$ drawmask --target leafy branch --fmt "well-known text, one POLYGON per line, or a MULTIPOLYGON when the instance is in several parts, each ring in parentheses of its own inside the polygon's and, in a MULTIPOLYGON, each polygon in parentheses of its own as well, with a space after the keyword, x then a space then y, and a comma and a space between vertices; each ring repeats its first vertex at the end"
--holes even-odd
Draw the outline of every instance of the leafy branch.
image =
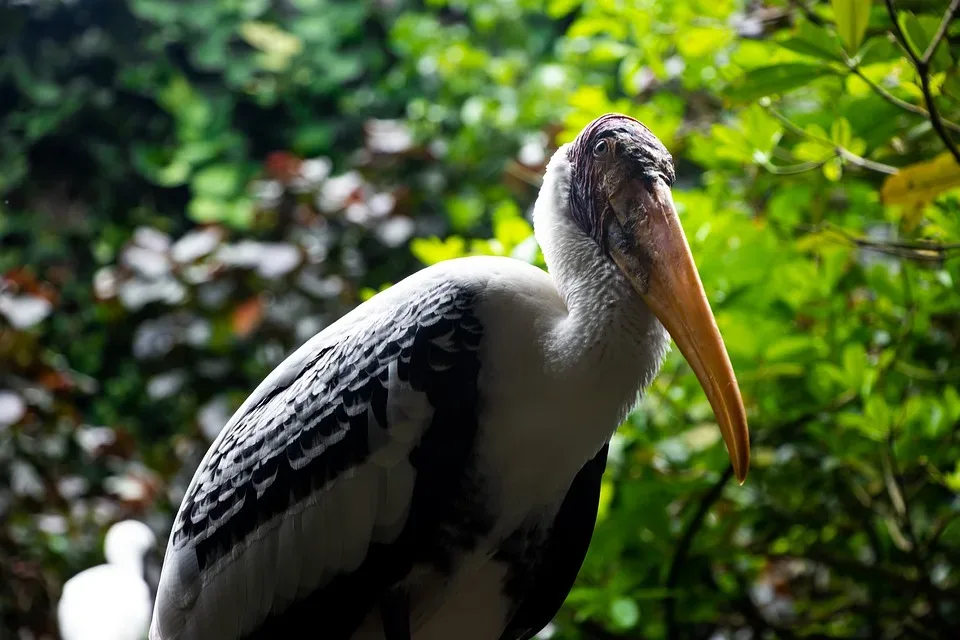
POLYGON ((893 0, 885 0, 885 4, 892 23, 894 33, 899 44, 905 51, 912 62, 920 79, 921 89, 929 114, 931 124, 949 151, 960 165, 960 150, 947 131, 946 125, 940 114, 935 102, 931 87, 930 70, 930 63, 938 47, 945 36, 949 25, 960 5, 960 0, 952 0, 933 38, 922 55, 918 55, 911 47, 899 22, 893 0))
MULTIPOLYGON (((899 172, 899 168, 867 159, 832 141, 805 130, 774 108, 769 98, 763 98, 760 102, 761 106, 784 125, 791 132, 805 139, 817 142, 832 150, 834 155, 852 164, 861 168, 891 175, 899 172)), ((812 168, 816 168, 820 163, 810 163, 812 168)))
MULTIPOLYGON (((845 62, 850 72, 859 78, 878 95, 889 103, 908 112, 930 119, 931 115, 929 111, 917 105, 911 103, 896 96, 868 77, 859 67, 858 62, 845 56, 845 62)), ((947 128, 960 133, 960 124, 941 118, 943 125, 947 128)))
POLYGON ((931 241, 904 241, 874 240, 856 236, 836 225, 828 222, 815 225, 798 227, 808 233, 828 233, 839 236, 838 240, 844 244, 874 251, 898 258, 923 263, 931 263, 938 264, 948 259, 960 256, 960 243, 939 243, 931 241))

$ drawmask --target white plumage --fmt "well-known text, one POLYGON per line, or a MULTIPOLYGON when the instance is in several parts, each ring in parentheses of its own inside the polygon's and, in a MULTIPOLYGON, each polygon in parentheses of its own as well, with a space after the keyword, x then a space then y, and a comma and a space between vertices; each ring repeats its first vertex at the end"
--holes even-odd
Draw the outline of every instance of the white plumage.
POLYGON ((58 626, 62 640, 143 640, 147 637, 153 605, 148 584, 144 578, 144 556, 156 543, 155 535, 147 525, 135 520, 126 520, 112 525, 105 537, 104 549, 107 563, 84 570, 67 581, 64 585, 57 610, 58 626))

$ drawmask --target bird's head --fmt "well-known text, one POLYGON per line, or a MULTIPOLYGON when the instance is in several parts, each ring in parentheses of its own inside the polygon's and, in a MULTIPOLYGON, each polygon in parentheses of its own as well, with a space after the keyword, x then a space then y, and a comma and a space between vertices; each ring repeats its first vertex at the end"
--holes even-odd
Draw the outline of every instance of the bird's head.
POLYGON ((571 171, 569 212, 580 229, 597 242, 668 331, 699 380, 714 411, 737 478, 743 483, 749 466, 750 448, 746 416, 737 381, 705 293, 672 199, 671 190, 675 175, 672 157, 657 137, 639 121, 621 114, 607 114, 591 122, 567 148, 571 171))
POLYGON ((129 564, 140 565, 146 555, 155 550, 157 543, 157 539, 154 533, 145 523, 135 520, 125 520, 113 524, 107 532, 104 542, 104 550, 107 563, 120 565, 129 564))

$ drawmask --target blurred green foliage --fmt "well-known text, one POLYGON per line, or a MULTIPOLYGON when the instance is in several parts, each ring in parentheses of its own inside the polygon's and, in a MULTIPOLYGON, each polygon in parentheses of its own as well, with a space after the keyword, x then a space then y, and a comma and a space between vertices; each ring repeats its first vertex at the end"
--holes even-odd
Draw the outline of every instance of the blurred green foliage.
POLYGON ((52 614, 62 581, 98 560, 106 523, 131 514, 165 530, 206 444, 255 385, 285 354, 352 306, 422 265, 471 253, 505 254, 542 265, 528 217, 548 155, 598 114, 620 110, 643 120, 671 149, 678 165, 677 205, 747 402, 754 444, 752 475, 736 487, 704 393, 677 352, 615 438, 596 536, 580 578, 556 623, 555 638, 946 638, 960 626, 960 260, 960 170, 941 133, 960 138, 960 23, 943 22, 947 0, 895 1, 899 42, 885 1, 605 0, 325 0, 180 2, 176 0, 36 0, 0 6, 0 243, 0 637, 56 637, 52 614))

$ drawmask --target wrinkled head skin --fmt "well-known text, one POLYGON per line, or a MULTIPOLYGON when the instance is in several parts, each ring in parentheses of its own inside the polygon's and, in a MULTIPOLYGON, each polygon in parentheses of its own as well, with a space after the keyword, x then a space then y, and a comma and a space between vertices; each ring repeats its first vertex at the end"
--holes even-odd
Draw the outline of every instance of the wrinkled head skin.
POLYGON ((746 417, 741 395, 727 352, 705 293, 672 199, 671 188, 675 180, 675 169, 670 153, 651 131, 637 120, 621 114, 606 114, 589 123, 570 146, 568 152, 572 170, 570 193, 570 212, 579 228, 598 243, 665 327, 696 375, 713 409, 736 475, 741 483, 745 480, 749 466, 750 444, 746 417))

